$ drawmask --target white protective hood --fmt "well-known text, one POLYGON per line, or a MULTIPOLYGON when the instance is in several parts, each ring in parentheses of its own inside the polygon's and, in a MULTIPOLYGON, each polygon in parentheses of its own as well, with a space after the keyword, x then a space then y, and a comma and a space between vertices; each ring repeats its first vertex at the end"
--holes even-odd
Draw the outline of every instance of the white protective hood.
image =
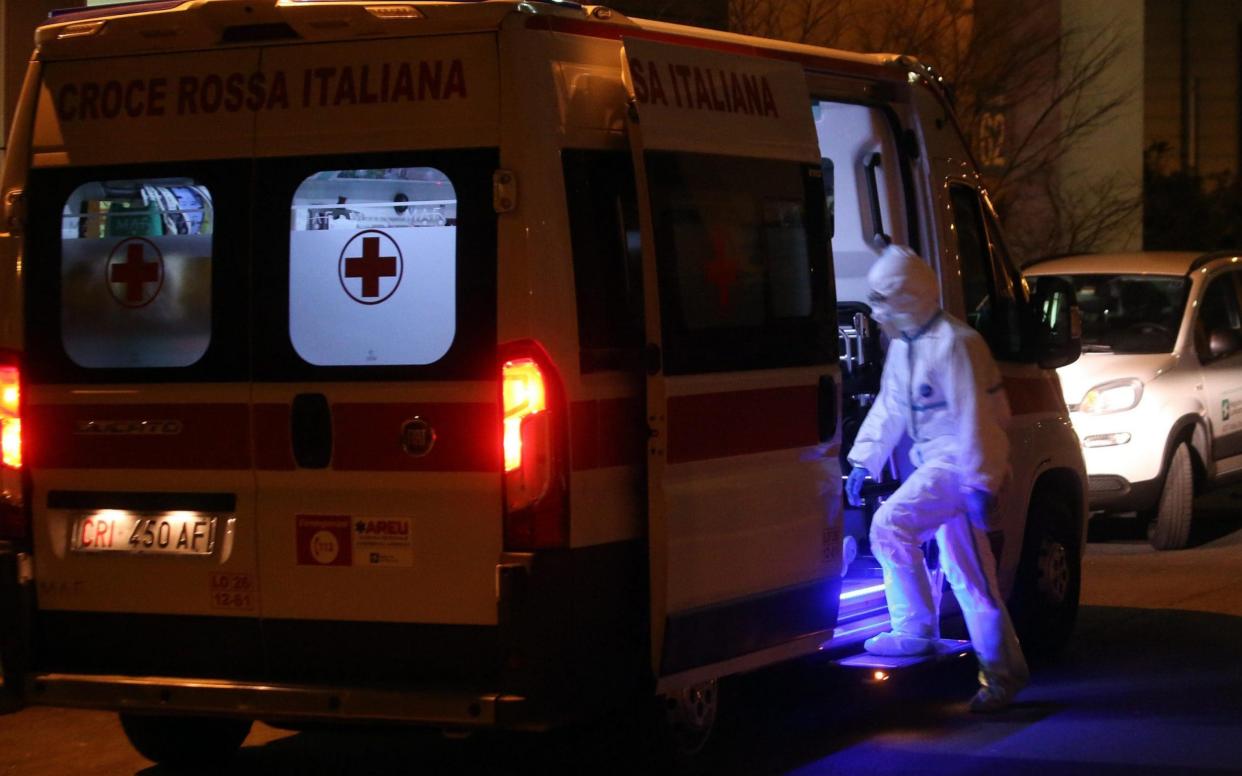
POLYGON ((899 331, 911 335, 926 324, 940 307, 938 282, 934 270, 915 252, 905 246, 889 245, 868 272, 868 282, 874 292, 869 300, 872 310, 872 317, 883 326, 890 329, 890 336, 899 331))

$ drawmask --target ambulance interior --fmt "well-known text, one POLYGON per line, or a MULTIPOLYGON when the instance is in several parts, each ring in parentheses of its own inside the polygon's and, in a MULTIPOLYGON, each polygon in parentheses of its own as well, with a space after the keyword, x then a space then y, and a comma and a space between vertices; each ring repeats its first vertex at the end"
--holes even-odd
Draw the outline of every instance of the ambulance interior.
MULTIPOLYGON (((813 104, 813 115, 821 152, 837 298, 839 353, 843 386, 841 462, 843 478, 851 470, 845 458, 867 412, 878 394, 886 344, 877 325, 871 320, 866 273, 888 243, 909 244, 908 222, 904 208, 903 185, 893 121, 883 109, 857 104, 818 101, 813 104)), ((881 570, 870 549, 868 539, 871 517, 883 498, 898 487, 906 461, 907 440, 898 448, 886 466, 864 490, 865 504, 861 509, 845 505, 842 588, 837 637, 868 631, 888 616, 881 570)))

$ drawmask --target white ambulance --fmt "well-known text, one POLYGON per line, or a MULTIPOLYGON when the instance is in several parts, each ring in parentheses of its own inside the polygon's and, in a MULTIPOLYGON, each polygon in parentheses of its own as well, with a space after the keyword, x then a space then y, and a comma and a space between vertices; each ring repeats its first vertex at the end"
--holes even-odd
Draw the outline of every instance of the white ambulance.
MULTIPOLYGON (((148 758, 170 762, 231 753, 256 719, 289 725, 338 720, 410 723, 447 729, 543 729, 659 696, 675 745, 689 752, 703 745, 715 719, 720 678, 816 653, 846 659, 887 623, 882 580, 866 545, 868 511, 844 509, 841 460, 877 388, 884 343, 867 315, 865 273, 886 242, 910 244, 938 269, 945 308, 983 331, 1001 362, 1012 410, 1012 473, 993 547, 1028 649, 1063 642, 1074 623, 1084 531, 1085 471, 1052 369, 1077 357, 1071 291, 1060 281, 1032 290, 1011 266, 992 210, 934 74, 907 58, 846 53, 632 19, 572 2, 429 2, 281 0, 159 0, 58 14, 41 27, 12 132, 2 185, 3 505, 0 516, 5 688, 26 703, 119 710, 128 736, 148 758)), ((902 477, 898 457, 872 489, 871 507, 902 477)))

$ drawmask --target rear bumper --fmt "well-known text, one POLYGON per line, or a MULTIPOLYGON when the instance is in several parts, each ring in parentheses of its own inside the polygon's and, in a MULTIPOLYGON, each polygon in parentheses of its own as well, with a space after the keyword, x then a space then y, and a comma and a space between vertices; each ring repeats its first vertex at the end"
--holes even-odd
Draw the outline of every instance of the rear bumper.
POLYGON ((12 675, 29 704, 171 714, 227 716, 275 721, 384 722, 455 728, 548 729, 591 716, 628 697, 647 679, 649 657, 641 618, 646 610, 640 558, 646 544, 639 541, 541 554, 526 565, 498 565, 498 622, 495 626, 214 617, 35 609, 32 595, 25 614, 23 663, 12 675))
POLYGON ((260 683, 223 680, 76 674, 41 674, 28 677, 25 695, 31 704, 53 706, 170 714, 230 716, 276 721, 380 722, 418 724, 455 728, 499 727, 513 729, 544 729, 550 721, 531 718, 529 705, 524 697, 494 693, 441 692, 260 683))

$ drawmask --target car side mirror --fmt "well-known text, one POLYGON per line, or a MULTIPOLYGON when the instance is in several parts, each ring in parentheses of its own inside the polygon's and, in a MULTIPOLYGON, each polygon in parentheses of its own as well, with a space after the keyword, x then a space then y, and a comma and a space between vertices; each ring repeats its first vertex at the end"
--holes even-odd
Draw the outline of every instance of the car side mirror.
POLYGON ((1232 329, 1220 328, 1211 331, 1209 339, 1208 350, 1211 358, 1215 359, 1235 353, 1242 348, 1242 335, 1237 331, 1232 329))
POLYGON ((1032 325, 1031 354, 1042 369, 1054 369, 1073 363, 1081 356, 1081 317, 1073 287, 1065 278, 1051 276, 1034 277, 1034 289, 1031 300, 1032 325))

